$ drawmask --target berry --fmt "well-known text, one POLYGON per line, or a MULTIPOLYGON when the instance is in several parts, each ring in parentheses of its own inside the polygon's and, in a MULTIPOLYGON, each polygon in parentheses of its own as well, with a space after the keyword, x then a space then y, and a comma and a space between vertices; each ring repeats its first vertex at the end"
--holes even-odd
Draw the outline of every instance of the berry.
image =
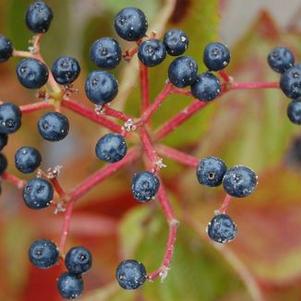
POLYGON ((224 44, 217 42, 214 43, 210 43, 205 47, 203 57, 203 61, 209 70, 216 71, 222 70, 223 69, 229 64, 230 60, 230 51, 224 44))
POLYGON ((166 50, 164 44, 160 41, 156 39, 145 40, 140 46, 139 44, 138 53, 138 57, 141 62, 145 65, 149 67, 151 67, 155 66, 159 64, 165 59, 166 55, 166 50))
POLYGON ((0 105, 0 133, 3 134, 10 134, 15 132, 20 128, 21 124, 21 118, 22 114, 20 108, 15 105, 12 103, 5 103, 0 105))
POLYGON ((4 134, 0 133, 0 151, 7 145, 8 139, 8 135, 6 134, 4 134))
POLYGON ((65 265, 69 272, 73 274, 81 274, 87 271, 91 268, 92 262, 92 255, 89 250, 83 247, 74 247, 70 249, 66 255, 65 260, 65 265))
POLYGON ((159 179, 157 178, 155 174, 154 174, 150 172, 146 171, 144 172, 140 172, 135 174, 132 179, 132 187, 131 185, 133 195, 135 199, 142 202, 146 202, 150 200, 153 196, 154 197, 158 190, 160 185, 159 179))
POLYGON ((68 299, 74 299, 78 297, 82 294, 84 287, 84 283, 82 278, 80 275, 76 275, 69 273, 65 273, 61 274, 57 281, 57 287, 60 294, 63 298, 68 299))
POLYGON ((196 80, 192 86, 191 87, 191 92, 193 96, 200 100, 205 101, 210 101, 216 98, 221 92, 221 85, 219 79, 213 74, 209 72, 207 72, 201 74, 197 76, 196 80))
POLYGON ((145 281, 147 276, 146 270, 143 264, 136 261, 136 260, 129 259, 121 262, 118 266, 116 270, 116 278, 120 286, 124 289, 131 290, 136 289, 142 285, 145 281))
POLYGON ((301 70, 300 66, 293 66, 285 71, 281 76, 280 81, 280 87, 284 94, 288 97, 294 99, 301 97, 301 70))
POLYGON ((114 26, 116 31, 119 36, 125 40, 130 41, 136 41, 143 38, 148 28, 148 24, 146 18, 144 14, 140 9, 132 7, 128 7, 121 10, 116 16, 114 22, 114 26))
POLYGON ((182 56, 175 59, 170 65, 168 71, 168 76, 171 83, 177 87, 182 88, 190 85, 194 83, 197 77, 198 67, 198 66, 194 59, 190 57, 186 56, 182 56))
POLYGON ((0 154, 0 175, 2 175, 5 171, 7 168, 8 163, 6 158, 1 152, 0 154))
POLYGON ((20 172, 25 173, 30 173, 36 170, 40 165, 41 161, 41 157, 40 152, 36 149, 32 147, 27 147, 25 146, 18 149, 15 155, 15 163, 16 167, 20 172))
POLYGON ((232 240, 236 237, 237 233, 237 228, 235 224, 229 216, 225 214, 218 214, 211 220, 207 227, 207 232, 210 239, 216 242, 221 243, 226 243, 232 240))
POLYGON ((230 195, 234 197, 245 197, 251 194, 254 190, 257 184, 257 177, 254 171, 249 168, 245 166, 238 165, 228 169, 225 174, 223 180, 223 186, 226 192, 230 195))
POLYGON ((269 54, 267 58, 268 63, 271 68, 275 71, 279 73, 282 73, 294 65, 294 61, 295 61, 293 53, 287 48, 281 47, 277 47, 272 50, 269 54))
POLYGON ((40 209, 45 208, 49 206, 53 198, 54 191, 52 185, 46 180, 39 178, 35 178, 29 181, 28 181, 23 190, 23 196, 25 203, 29 208, 34 209, 40 209))
POLYGON ((51 267, 58 262, 59 256, 59 252, 57 247, 52 241, 44 239, 40 239, 42 240, 37 240, 32 243, 29 249, 28 253, 29 259, 33 265, 37 266, 37 267, 42 269, 46 269, 51 267))
POLYGON ((51 9, 45 2, 41 1, 35 1, 35 2, 31 4, 27 10, 25 19, 27 27, 33 32, 36 33, 43 33, 47 32, 50 26, 53 17, 53 13, 51 9))
POLYGON ((172 29, 165 33, 164 37, 163 42, 166 48, 167 53, 172 56, 177 56, 183 54, 186 50, 188 48, 189 40, 186 34, 186 33, 181 30, 177 29, 172 29))
POLYGON ((13 51, 13 47, 12 43, 9 39, 4 36, 0 34, 0 63, 3 62, 7 61, 12 55, 13 51))
POLYGON ((32 58, 28 58, 21 60, 17 66, 17 67, 16 71, 19 82, 25 87, 29 89, 38 89, 45 85, 48 79, 49 74, 47 66, 43 63, 36 59, 32 58))
POLYGON ((60 113, 56 112, 48 112, 41 117, 38 122, 38 129, 40 134, 45 140, 53 142, 55 141, 59 141, 63 139, 68 135, 69 129, 69 121, 67 117, 60 113))
POLYGON ((105 71, 94 71, 89 74, 85 84, 85 91, 87 96, 92 103, 99 105, 103 105, 113 100, 118 92, 118 85, 117 81, 113 75, 105 71))
POLYGON ((122 51, 118 43, 115 39, 107 37, 96 40, 93 44, 90 49, 90 57, 91 59, 98 67, 111 69, 114 68, 120 63, 122 55, 122 51))
POLYGON ((200 184, 206 185, 211 187, 215 187, 220 185, 222 182, 225 173, 227 169, 226 165, 225 164, 221 159, 214 157, 210 156, 212 157, 207 157, 200 160, 199 164, 198 164, 196 172, 197 178, 200 184))
POLYGON ((51 71, 56 82, 62 85, 67 85, 72 83, 76 80, 79 75, 81 69, 79 63, 75 58, 67 56, 64 56, 60 57, 53 63, 51 71))
POLYGON ((301 101, 299 100, 294 100, 290 102, 287 108, 287 115, 290 121, 295 124, 301 125, 301 101))

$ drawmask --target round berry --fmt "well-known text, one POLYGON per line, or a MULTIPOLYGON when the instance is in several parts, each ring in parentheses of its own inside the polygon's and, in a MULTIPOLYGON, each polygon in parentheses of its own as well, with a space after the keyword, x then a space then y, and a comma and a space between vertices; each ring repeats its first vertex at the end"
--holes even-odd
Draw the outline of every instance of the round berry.
POLYGON ((120 286, 124 289, 131 290, 136 289, 141 286, 145 282, 147 275, 146 270, 143 264, 135 260, 129 259, 121 262, 118 266, 116 270, 116 278, 120 286))
POLYGON ((3 134, 10 134, 16 132, 21 126, 21 118, 22 114, 21 111, 18 106, 17 106, 12 103, 5 103, 0 105, 0 133, 3 134))
POLYGON ((42 269, 46 269, 51 267, 57 263, 59 259, 59 252, 57 247, 52 241, 44 239, 40 239, 42 240, 37 240, 32 243, 29 249, 28 254, 30 262, 37 267, 42 269))
POLYGON ((217 42, 213 43, 208 43, 204 50, 203 59, 204 64, 206 65, 208 69, 214 71, 218 71, 223 69, 229 64, 230 60, 230 51, 224 44, 217 42))
POLYGON ((182 56, 175 59, 170 65, 168 71, 168 76, 171 83, 177 87, 182 88, 190 85, 194 83, 197 77, 198 67, 198 66, 194 59, 190 57, 186 56, 182 56))
POLYGON ((224 214, 218 214, 211 220, 207 227, 207 232, 210 239, 221 244, 226 243, 232 240, 236 237, 237 233, 237 229, 236 225, 228 215, 224 214))
POLYGON ((146 32, 148 28, 148 24, 146 18, 144 14, 140 9, 132 7, 128 7, 121 10, 116 16, 114 22, 114 26, 116 31, 119 36, 125 40, 130 41, 136 41, 144 37, 146 32))
POLYGON ((4 36, 0 34, 0 63, 7 61, 12 55, 13 51, 13 47, 12 43, 9 39, 4 36))
POLYGON ((267 58, 268 63, 271 68, 275 71, 279 73, 283 73, 284 72, 288 69, 293 66, 295 61, 293 53, 287 48, 282 47, 278 47, 273 49, 272 49, 267 58))
POLYGON ((295 124, 300 125, 301 125, 301 101, 299 100, 294 100, 290 102, 287 108, 287 115, 290 121, 295 124))
POLYGON ((38 89, 45 85, 48 79, 49 74, 47 66, 43 63, 36 59, 32 58, 28 58, 21 60, 17 66, 17 67, 16 71, 19 82, 25 87, 29 89, 38 89))
POLYGON ((89 74, 85 84, 85 91, 88 98, 92 103, 99 105, 103 105, 113 100, 118 92, 118 83, 113 75, 105 71, 94 71, 89 74))
POLYGON ((122 51, 118 43, 115 39, 107 37, 96 40, 93 44, 90 49, 90 57, 91 59, 98 67, 111 69, 116 67, 120 62, 122 57, 122 51))
POLYGON ((72 247, 67 253, 65 259, 65 265, 69 272, 73 274, 81 274, 87 271, 91 268, 92 264, 92 255, 89 250, 83 247, 72 247))
POLYGON ((46 180, 39 178, 35 178, 29 181, 28 181, 23 190, 23 196, 25 203, 29 208, 34 209, 40 209, 45 208, 49 206, 53 198, 54 191, 52 185, 46 180))
POLYGON ((53 142, 55 141, 59 141, 63 139, 68 135, 69 129, 69 121, 67 117, 60 113, 56 112, 48 112, 41 117, 38 122, 38 129, 40 134, 45 140, 53 142))
POLYGON ((7 145, 8 139, 8 135, 6 134, 0 133, 0 151, 7 145))
POLYGON ((30 173, 36 170, 40 165, 41 161, 41 157, 40 152, 36 149, 37 148, 24 146, 18 149, 15 155, 15 163, 16 167, 20 172, 25 173, 30 173))
POLYGON ((80 275, 76 275, 69 273, 65 273, 61 274, 57 281, 57 287, 60 294, 63 298, 68 299, 74 299, 78 297, 82 294, 84 287, 84 283, 82 278, 80 275))
POLYGON ((249 195, 254 191, 257 184, 257 177, 254 171, 249 168, 245 166, 238 165, 228 169, 225 174, 223 180, 223 186, 226 192, 230 195, 234 197, 245 197, 249 195))
POLYGON ((198 164, 196 172, 197 178, 200 184, 206 185, 211 187, 215 187, 220 185, 222 182, 225 173, 227 169, 226 165, 225 165, 224 161, 218 158, 210 156, 210 157, 203 158, 198 164))
POLYGON ((209 72, 207 72, 201 74, 197 76, 196 81, 192 84, 191 88, 191 92, 193 96, 200 100, 205 101, 210 101, 218 97, 221 92, 221 85, 219 79, 213 74, 209 72))
POLYGON ((149 67, 151 67, 155 66, 159 64, 165 59, 166 55, 166 50, 164 44, 160 41, 156 39, 150 39, 152 40, 148 40, 144 41, 140 46, 139 44, 138 53, 138 57, 141 62, 145 65, 149 67))
POLYGON ((50 26, 53 17, 53 13, 51 9, 45 2, 41 1, 35 1, 35 2, 31 4, 27 10, 25 19, 27 27, 33 32, 36 33, 43 33, 47 32, 50 26))
POLYGON ((1 152, 0 154, 0 175, 2 175, 5 171, 7 169, 8 163, 6 158, 1 152))
POLYGON ((164 37, 163 42, 166 48, 167 53, 172 56, 176 56, 180 55, 184 53, 188 47, 189 41, 188 37, 184 31, 177 29, 172 29, 165 33, 164 37))
POLYGON ((280 87, 284 94, 288 97, 294 99, 301 97, 301 70, 300 66, 293 66, 285 71, 281 76, 280 81, 280 87))

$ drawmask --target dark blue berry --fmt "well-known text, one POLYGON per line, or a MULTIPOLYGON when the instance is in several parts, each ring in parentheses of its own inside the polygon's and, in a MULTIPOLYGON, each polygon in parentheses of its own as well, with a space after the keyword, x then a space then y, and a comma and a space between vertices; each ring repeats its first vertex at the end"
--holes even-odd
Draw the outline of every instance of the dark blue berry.
POLYGON ((300 66, 293 66, 285 71, 281 76, 280 81, 280 87, 284 94, 288 97, 294 99, 301 97, 301 70, 300 66))
POLYGON ((182 88, 193 84, 197 78, 198 66, 194 59, 190 57, 186 56, 182 56, 175 59, 170 65, 168 71, 168 76, 171 83, 177 87, 182 88))
POLYGON ((272 50, 269 54, 267 58, 268 63, 271 68, 275 71, 279 73, 283 73, 284 72, 288 69, 293 66, 295 61, 293 53, 287 48, 281 47, 277 47, 272 50))
POLYGON ((8 163, 6 158, 1 152, 0 154, 0 175, 2 175, 5 171, 7 169, 8 163))
POLYGON ((119 161, 124 158, 127 152, 127 145, 125 140, 123 136, 119 134, 115 134, 109 133, 100 138, 97 143, 95 148, 96 156, 101 160, 112 163, 119 161))
POLYGON ((135 174, 132 179, 132 187, 131 185, 133 195, 135 199, 142 202, 146 202, 150 200, 154 197, 158 190, 160 185, 159 179, 157 178, 155 174, 147 171, 143 172, 140 172, 135 174))
POLYGON ((193 96, 200 100, 205 101, 210 101, 218 97, 221 92, 221 85, 219 79, 213 74, 209 72, 207 72, 201 74, 197 76, 196 81, 192 84, 191 88, 191 92, 193 96))
POLYGON ((48 112, 41 117, 38 122, 38 129, 40 134, 45 140, 53 142, 55 141, 59 141, 63 139, 68 135, 69 129, 69 121, 67 117, 60 113, 56 112, 48 112))
POLYGON ((69 272, 73 274, 81 274, 87 271, 91 268, 92 264, 92 255, 89 250, 83 247, 72 247, 67 253, 65 259, 65 265, 69 272))
POLYGON ((53 198, 54 191, 52 185, 48 181, 41 178, 35 178, 29 181, 28 181, 23 190, 23 196, 25 203, 29 208, 34 209, 40 209, 45 208, 49 206, 53 198))
POLYGON ((129 259, 121 262, 118 266, 116 270, 116 278, 120 286, 124 289, 131 290, 139 288, 145 282, 147 275, 146 270, 143 264, 135 260, 129 259))
POLYGON ((118 92, 118 83, 113 75, 105 71, 94 71, 89 74, 85 84, 85 91, 87 96, 89 100, 95 104, 99 105, 103 105, 113 100, 118 92))
POLYGON ((223 186, 226 192, 230 195, 234 197, 245 197, 249 195, 254 191, 257 184, 257 177, 254 171, 247 167, 238 165, 228 169, 225 174, 223 180, 223 186))
POLYGON ((7 145, 8 139, 8 135, 6 134, 0 133, 0 151, 7 145))
POLYGON ((47 32, 50 26, 53 17, 53 13, 51 9, 45 2, 41 1, 35 1, 35 2, 31 4, 27 10, 25 19, 27 27, 33 32, 36 33, 43 33, 47 32))
POLYGON ((79 75, 81 69, 79 63, 75 58, 67 56, 64 56, 60 57, 53 63, 51 71, 56 82, 62 85, 67 85, 72 83, 76 80, 79 75))
POLYGON ((12 43, 9 39, 4 36, 0 34, 0 63, 7 61, 12 55, 13 51, 13 47, 12 43))
POLYGON ((90 49, 90 57, 91 59, 98 67, 111 69, 116 67, 120 62, 121 61, 122 53, 121 49, 118 43, 115 39, 107 37, 96 40, 93 44, 90 49))
POLYGON ((10 134, 16 132, 21 126, 21 118, 22 114, 21 111, 18 106, 17 106, 12 103, 5 103, 0 105, 0 133, 3 134, 10 134))
POLYGON ((156 39, 145 40, 142 44, 139 45, 138 52, 138 57, 141 62, 145 65, 149 67, 151 67, 155 66, 159 64, 165 59, 166 55, 166 50, 164 44, 160 41, 156 39))
POLYGON ((29 249, 28 253, 29 259, 33 265, 37 266, 37 267, 42 269, 46 269, 51 267, 57 263, 59 258, 59 252, 57 247, 52 241, 44 239, 40 239, 42 240, 37 240, 32 243, 29 249))
POLYGON ((80 275, 76 275, 69 273, 65 273, 61 274, 57 281, 57 287, 60 294, 63 298, 68 299, 74 299, 78 297, 82 294, 84 287, 84 283, 82 278, 80 275))
POLYGON ((25 87, 29 89, 36 89, 40 88, 44 85, 45 85, 48 79, 49 74, 47 66, 43 63, 36 59, 32 58, 28 58, 21 60, 17 66, 17 67, 16 71, 19 82, 25 87))
POLYGON ((229 64, 230 60, 230 51, 224 44, 217 42, 214 43, 210 43, 205 47, 203 57, 203 61, 209 70, 214 71, 218 71, 223 69, 229 64))
POLYGON ((125 40, 130 41, 136 41, 144 37, 146 32, 148 28, 148 24, 146 18, 144 14, 140 9, 132 7, 128 7, 121 10, 116 16, 114 22, 114 26, 116 31, 119 36, 125 40))
POLYGON ((164 37, 163 42, 166 48, 167 53, 172 56, 176 56, 180 55, 184 53, 188 47, 189 41, 188 37, 184 31, 177 29, 172 29, 165 33, 164 37))
POLYGON ((300 125, 301 125, 301 100, 294 100, 290 102, 287 108, 287 115, 290 121, 295 124, 300 125))
POLYGON ((32 147, 27 147, 25 146, 18 149, 15 155, 15 163, 16 167, 20 172, 25 173, 30 173, 36 170, 40 165, 41 161, 41 157, 40 153, 36 148, 32 147))
POLYGON ((228 215, 224 214, 219 214, 214 217, 210 222, 207 227, 207 232, 210 239, 221 244, 226 243, 232 240, 236 237, 237 233, 237 228, 235 224, 232 219, 228 215))

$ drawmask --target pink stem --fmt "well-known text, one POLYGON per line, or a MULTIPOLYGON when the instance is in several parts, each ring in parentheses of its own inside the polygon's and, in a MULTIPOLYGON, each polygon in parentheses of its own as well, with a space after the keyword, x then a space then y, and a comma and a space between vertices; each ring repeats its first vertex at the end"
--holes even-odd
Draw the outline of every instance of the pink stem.
POLYGON ((109 107, 108 105, 104 105, 103 110, 105 115, 117 118, 118 119, 123 121, 127 121, 133 117, 129 116, 122 112, 109 107))
POLYGON ((252 89, 256 89, 275 88, 279 88, 279 82, 233 82, 230 87, 230 90, 235 90, 252 89))
POLYGON ((139 75, 140 81, 141 97, 142 105, 141 109, 143 113, 150 105, 149 86, 149 82, 148 69, 143 63, 139 62, 139 75))
POLYGON ((226 194, 226 196, 221 206, 218 211, 223 214, 225 214, 229 207, 231 202, 232 198, 230 195, 226 194))
POLYGON ((45 101, 40 101, 42 102, 38 102, 30 104, 20 106, 20 111, 21 109, 22 113, 29 113, 44 109, 51 108, 53 107, 53 104, 50 103, 45 101))
POLYGON ((227 82, 231 82, 231 78, 227 72, 223 70, 218 72, 221 77, 223 78, 224 82, 229 83, 227 82))
POLYGON ((25 185, 25 181, 24 181, 21 179, 7 172, 4 172, 1 176, 1 177, 3 180, 8 182, 12 184, 18 188, 19 189, 23 189, 23 188, 25 185))
POLYGON ((130 49, 125 51, 125 52, 122 56, 124 60, 129 61, 130 61, 133 56, 138 52, 138 47, 137 47, 130 49))
POLYGON ((57 178, 51 178, 50 180, 55 190, 60 197, 64 197, 65 196, 65 192, 63 188, 57 178))
POLYGON ((72 214, 75 201, 76 200, 70 200, 67 205, 66 210, 64 216, 64 220, 62 229, 61 234, 60 242, 59 245, 59 249, 62 256, 63 256, 65 245, 70 229, 72 214))
POLYGON ((153 168, 155 167, 155 163, 157 160, 157 154, 152 144, 151 139, 148 133, 144 127, 142 127, 140 131, 140 139, 146 154, 153 166, 153 168))

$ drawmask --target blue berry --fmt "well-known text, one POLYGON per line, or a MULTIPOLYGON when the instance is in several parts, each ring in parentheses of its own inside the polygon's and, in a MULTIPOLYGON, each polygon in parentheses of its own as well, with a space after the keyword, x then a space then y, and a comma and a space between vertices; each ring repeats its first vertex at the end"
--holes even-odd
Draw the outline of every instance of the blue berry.
POLYGON ((36 148, 32 147, 27 147, 25 146, 18 149, 15 155, 15 163, 16 167, 20 172, 25 173, 30 173, 36 170, 40 165, 41 161, 41 157, 40 153, 36 148))
POLYGON ((224 44, 217 42, 214 43, 210 43, 205 47, 203 57, 203 61, 209 70, 214 71, 218 71, 223 69, 229 64, 230 60, 230 51, 224 44))
POLYGON ((167 53, 172 56, 176 56, 180 55, 184 53, 188 47, 189 41, 188 37, 184 31, 177 29, 172 29, 165 33, 163 40, 163 42, 166 48, 167 53))
POLYGON ((146 270, 143 264, 135 260, 129 259, 121 262, 118 266, 116 270, 116 278, 119 284, 123 289, 130 290, 136 289, 141 286, 145 282, 147 275, 146 270))
POLYGON ((116 31, 119 36, 125 40, 130 41, 136 41, 144 37, 146 32, 148 28, 148 24, 146 18, 144 14, 140 9, 132 7, 128 7, 121 10, 116 16, 114 22, 114 26, 116 31))
POLYGON ((234 197, 245 197, 249 195, 254 191, 257 184, 257 177, 254 171, 249 168, 245 166, 238 165, 228 169, 225 174, 223 180, 223 186, 226 192, 230 195, 234 197))
POLYGON ((63 298, 68 299, 74 299, 78 297, 82 294, 84 287, 84 283, 82 278, 80 275, 76 275, 69 273, 65 273, 61 274, 57 281, 57 287, 60 294, 63 298))
POLYGON ((115 134, 109 133, 100 138, 97 143, 95 148, 96 156, 101 160, 112 163, 119 161, 124 158, 127 152, 127 145, 125 140, 123 136, 119 134, 115 134))
POLYGON ((205 101, 210 101, 218 97, 221 92, 221 85, 219 79, 213 74, 209 72, 207 72, 201 74, 197 76, 196 81, 192 84, 191 88, 191 92, 193 96, 200 100, 205 101))
POLYGON ((92 103, 99 105, 103 105, 113 100, 118 92, 118 83, 113 75, 105 71, 94 71, 89 74, 85 84, 85 91, 88 98, 92 103))
POLYGON ((8 139, 8 135, 6 134, 0 133, 0 151, 7 145, 8 139))
POLYGON ((23 190, 23 196, 25 203, 29 208, 34 209, 40 209, 45 208, 49 206, 53 198, 54 191, 52 185, 48 181, 41 178, 35 178, 28 181, 23 190))
POLYGON ((0 34, 0 63, 7 61, 12 55, 13 51, 13 47, 12 43, 9 39, 4 36, 0 34))
POLYGON ((267 58, 268 63, 271 68, 275 71, 279 73, 283 73, 284 72, 288 69, 293 66, 295 61, 293 53, 287 48, 282 47, 278 47, 273 49, 272 49, 267 58))
POLYGON ((120 47, 118 43, 115 39, 107 37, 96 40, 93 44, 90 49, 90 57, 91 59, 98 67, 110 69, 114 68, 120 63, 122 55, 122 52, 120 47))
POLYGON ((143 172, 140 172, 135 174, 132 179, 132 187, 131 185, 133 195, 135 199, 142 202, 146 202, 152 200, 150 199, 154 197, 158 190, 160 185, 159 179, 157 178, 155 174, 147 171, 143 172))
POLYGON ((25 19, 27 27, 33 32, 36 33, 43 33, 47 32, 50 26, 53 17, 53 13, 51 9, 45 2, 41 1, 35 1, 35 2, 31 4, 27 10, 25 19))
POLYGON ((48 79, 49 74, 47 66, 43 63, 36 59, 32 58, 27 58, 22 60, 21 60, 17 66, 16 73, 17 73, 17 77, 20 83, 25 87, 29 89, 38 89, 45 85, 48 79))
POLYGON ((228 242, 232 240, 236 237, 237 233, 237 228, 235 224, 229 216, 225 214, 218 214, 211 220, 207 227, 207 232, 210 239, 216 242, 223 244, 228 242))
POLYGON ((160 41, 156 39, 151 39, 145 41, 139 45, 138 52, 138 57, 141 62, 145 65, 149 67, 152 67, 162 63, 166 56, 166 50, 164 44, 160 41))
POLYGON ((295 124, 300 125, 301 125, 301 101, 299 100, 294 100, 290 102, 287 108, 287 115, 290 121, 295 124))
POLYGON ((79 63, 75 58, 67 56, 64 56, 60 57, 53 63, 51 71, 56 82, 62 85, 67 85, 72 83, 76 80, 79 75, 81 69, 79 63))
POLYGON ((300 66, 293 66, 285 71, 281 76, 280 81, 280 87, 284 94, 288 97, 294 99, 301 97, 301 70, 300 66))
POLYGON ((63 139, 68 135, 69 129, 69 121, 67 117, 60 113, 56 112, 48 112, 41 117, 38 122, 38 129, 40 134, 45 140, 53 142, 55 141, 59 141, 63 139))
POLYGON ((0 154, 0 175, 2 175, 5 171, 7 168, 8 163, 6 158, 1 152, 0 154))
POLYGON ((200 184, 206 185, 211 187, 215 187, 220 185, 222 182, 225 173, 227 169, 226 165, 225 165, 224 161, 218 158, 210 156, 210 157, 203 158, 198 164, 196 172, 197 178, 200 184))
POLYGON ((44 239, 40 239, 42 240, 37 240, 32 243, 29 249, 28 253, 29 259, 33 265, 37 267, 42 269, 46 269, 51 267, 57 263, 59 258, 59 252, 57 247, 52 241, 44 239))
POLYGON ((175 59, 170 65, 168 71, 168 76, 171 83, 177 87, 182 88, 193 84, 197 78, 198 66, 194 59, 190 57, 186 56, 182 56, 175 59))
POLYGON ((65 265, 68 270, 71 274, 81 274, 87 271, 91 268, 92 264, 92 255, 89 250, 83 247, 72 247, 67 253, 65 259, 65 265))
POLYGON ((18 106, 17 106, 12 103, 5 103, 0 105, 0 133, 3 134, 11 134, 17 131, 21 126, 21 119, 22 115, 21 111, 18 106))

